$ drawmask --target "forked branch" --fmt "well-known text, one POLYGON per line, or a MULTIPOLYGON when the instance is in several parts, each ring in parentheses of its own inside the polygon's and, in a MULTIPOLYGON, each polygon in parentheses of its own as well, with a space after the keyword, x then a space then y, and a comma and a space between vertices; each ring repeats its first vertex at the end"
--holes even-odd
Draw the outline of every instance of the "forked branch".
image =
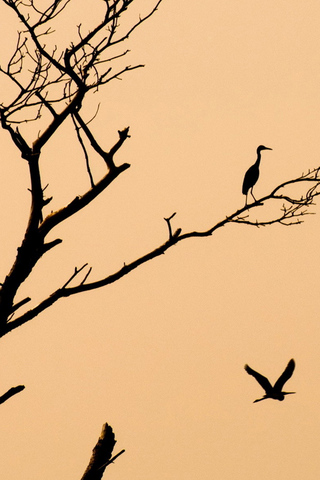
MULTIPOLYGON (((175 214, 165 219, 169 230, 169 238, 163 243, 139 258, 123 265, 119 270, 97 281, 86 282, 87 277, 77 285, 71 286, 70 281, 74 279, 75 275, 65 284, 33 308, 8 323, 2 333, 3 335, 29 321, 44 311, 60 299, 84 292, 107 286, 119 280, 140 266, 163 254, 174 245, 189 238, 208 237, 214 234, 219 229, 229 224, 245 224, 259 227, 275 224, 290 225, 301 224, 304 216, 312 213, 309 209, 314 204, 314 200, 320 193, 320 167, 319 167, 295 179, 285 182, 277 187, 268 195, 251 204, 242 207, 207 229, 202 231, 197 230, 185 233, 181 233, 180 227, 173 234, 171 222, 175 214), (277 216, 267 220, 251 219, 252 213, 262 214, 261 206, 274 201, 282 203, 277 216), (304 194, 295 196, 279 192, 295 184, 307 186, 304 194)), ((46 225, 49 218, 42 223, 46 225)))

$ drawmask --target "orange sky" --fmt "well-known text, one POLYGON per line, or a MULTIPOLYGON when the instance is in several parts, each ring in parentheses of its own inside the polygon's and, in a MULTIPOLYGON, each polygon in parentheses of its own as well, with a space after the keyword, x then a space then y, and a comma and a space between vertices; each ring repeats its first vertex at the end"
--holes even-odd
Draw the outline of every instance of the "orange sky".
MULTIPOLYGON (((127 450, 106 473, 111 480, 195 480, 319 479, 319 389, 320 297, 318 240, 320 211, 317 204, 301 226, 260 228, 229 225, 210 238, 185 241, 108 288, 63 300, 41 316, 1 340, 1 392, 23 382, 27 389, 1 406, 1 477, 7 480, 80 479, 104 421, 112 424, 118 440, 115 451, 127 450), (245 362, 275 381, 291 357, 296 359, 296 369, 286 388, 297 393, 280 402, 270 400, 253 405, 263 390, 243 369, 245 362)), ((45 256, 20 294, 32 296, 34 304, 66 281, 75 267, 87 262, 93 267, 92 281, 110 273, 167 240, 167 227, 163 219, 177 211, 172 223, 184 232, 209 227, 244 204, 241 188, 244 172, 255 160, 257 146, 262 143, 273 149, 262 157, 261 176, 254 192, 260 198, 281 182, 319 165, 320 86, 319 35, 320 7, 316 0, 287 2, 243 0, 218 1, 164 0, 158 12, 129 39, 130 63, 144 63, 147 67, 128 74, 86 101, 85 107, 89 119, 101 101, 100 112, 93 129, 107 150, 117 138, 117 131, 129 125, 131 135, 115 160, 132 164, 95 203, 55 231, 64 242, 45 256)), ((5 275, 14 258, 27 220, 29 196, 26 164, 14 149, 6 132, 2 131, 1 233, 0 271, 5 275)), ((50 208, 58 208, 89 187, 84 160, 68 124, 43 151, 43 184, 49 184, 47 194, 55 196, 50 208)), ((11 12, 1 4, 2 34, 1 56, 9 55, 8 46, 15 38, 11 12)), ((79 20, 91 26, 97 13, 86 2, 77 0, 79 20)), ((144 13, 155 3, 150 0, 136 1, 135 14, 144 13)), ((94 168, 97 177, 104 169, 96 158, 94 168)))

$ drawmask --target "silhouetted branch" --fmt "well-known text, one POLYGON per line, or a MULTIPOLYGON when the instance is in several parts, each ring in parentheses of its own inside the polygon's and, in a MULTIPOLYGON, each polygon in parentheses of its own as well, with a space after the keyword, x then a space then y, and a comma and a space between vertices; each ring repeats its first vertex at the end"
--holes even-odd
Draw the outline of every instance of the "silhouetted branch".
POLYGON ((70 113, 80 108, 83 97, 87 92, 120 77, 127 72, 142 67, 143 65, 125 65, 114 71, 112 66, 108 66, 114 61, 118 61, 129 53, 128 49, 119 52, 115 51, 116 46, 128 39, 135 30, 156 12, 162 0, 158 1, 155 6, 145 16, 141 17, 124 32, 119 33, 119 19, 134 1, 105 0, 105 13, 101 18, 100 23, 87 34, 83 36, 81 32, 81 26, 78 26, 78 38, 67 48, 58 52, 57 46, 49 50, 42 38, 55 32, 51 25, 55 19, 64 9, 70 0, 54 2, 42 12, 33 1, 27 3, 9 0, 3 0, 16 14, 24 28, 24 32, 18 32, 18 38, 15 50, 8 63, 6 68, 0 68, 0 72, 6 75, 19 89, 18 95, 7 105, 2 107, 7 123, 22 123, 26 121, 26 115, 22 113, 27 109, 36 110, 35 114, 28 116, 28 121, 37 120, 41 117, 41 109, 44 105, 52 114, 55 120, 45 129, 46 134, 38 142, 39 150, 46 143, 55 129, 59 127, 70 113), (66 104, 72 104, 63 114, 51 106, 54 102, 64 109, 66 104), (106 55, 112 47, 112 55, 106 55), (48 24, 47 29, 43 29, 44 24, 48 24), (29 71, 29 77, 24 74, 29 71))
POLYGON ((69 278, 66 283, 62 286, 62 289, 65 289, 78 274, 89 264, 85 263, 87 264, 81 265, 83 266, 78 269, 79 268, 75 267, 74 272, 69 278))
POLYGON ((83 195, 77 197, 66 206, 57 211, 50 214, 43 221, 39 228, 39 234, 44 237, 56 226, 60 223, 76 213, 89 204, 103 191, 124 171, 130 167, 130 165, 125 163, 109 171, 102 179, 83 195))
MULTIPOLYGON (((79 25, 76 38, 67 48, 47 47, 46 37, 54 33, 54 21, 63 11, 70 0, 54 0, 42 8, 35 1, 3 0, 6 5, 11 8, 19 20, 23 30, 19 32, 14 50, 5 67, 1 66, 0 70, 14 85, 10 102, 0 104, 0 118, 2 128, 8 132, 23 158, 28 162, 31 185, 31 205, 29 217, 23 241, 18 249, 16 258, 0 289, 0 332, 15 314, 14 300, 18 290, 42 256, 62 241, 61 239, 45 242, 45 238, 50 230, 86 206, 108 187, 130 165, 125 163, 117 167, 114 162, 114 156, 129 136, 129 127, 119 131, 119 139, 108 152, 99 144, 88 124, 84 122, 80 113, 83 101, 88 92, 105 84, 127 72, 141 67, 143 65, 120 65, 123 58, 129 53, 128 49, 117 51, 115 46, 129 37, 131 33, 157 10, 161 0, 145 15, 125 29, 120 29, 120 18, 134 0, 104 0, 104 13, 96 26, 84 36, 79 25), (92 187, 84 195, 76 197, 68 204, 59 210, 50 214, 43 220, 43 209, 51 199, 44 199, 39 162, 43 147, 70 116, 77 121, 76 130, 78 140, 85 154, 87 169, 92 187), (89 156, 79 129, 85 134, 94 150, 101 156, 109 168, 109 172, 95 184, 89 164, 89 156), (40 119, 44 108, 49 114, 49 119, 33 141, 29 141, 25 135, 22 124, 40 119), (120 67, 113 69, 112 62, 116 60, 120 67), (113 48, 108 56, 109 47, 113 48), (21 130, 15 124, 21 124, 21 130)), ((90 271, 81 283, 85 284, 90 271)))
MULTIPOLYGON (((134 0, 105 0, 104 4, 105 12, 100 23, 87 34, 83 36, 79 25, 77 41, 59 52, 58 45, 48 48, 45 42, 46 36, 53 33, 52 22, 65 8, 69 0, 56 0, 42 9, 33 1, 3 0, 5 4, 15 12, 24 30, 18 33, 17 41, 14 51, 5 67, 0 67, 0 72, 12 81, 15 87, 10 101, 5 104, 0 102, 0 117, 2 129, 8 131, 22 158, 28 162, 31 185, 31 205, 29 217, 23 241, 18 249, 16 258, 0 289, 0 331, 15 315, 14 300, 17 292, 41 257, 52 248, 61 243, 61 239, 45 242, 45 238, 50 230, 86 206, 107 188, 130 165, 125 163, 117 167, 114 162, 114 156, 129 136, 129 127, 118 131, 119 139, 108 152, 99 144, 80 114, 83 100, 90 90, 95 89, 120 76, 142 65, 121 66, 116 71, 109 65, 114 60, 120 61, 130 51, 116 52, 113 47, 126 38, 143 22, 155 12, 161 1, 145 16, 127 28, 126 33, 119 35, 118 29, 120 17, 128 8, 134 0), (78 140, 85 154, 87 169, 92 187, 84 195, 76 197, 68 204, 59 210, 50 214, 43 220, 43 209, 51 199, 44 199, 40 168, 40 157, 44 146, 69 117, 77 120, 76 131, 78 140), (79 129, 85 134, 94 150, 101 156, 109 168, 109 172, 95 184, 89 164, 89 156, 79 129), (49 114, 49 120, 33 141, 28 141, 21 124, 21 130, 14 125, 40 119, 44 108, 49 114), (111 45, 113 49, 111 55, 103 56, 111 45)), ((85 284, 89 274, 82 283, 85 284)))
POLYGON ((75 114, 72 114, 72 118, 75 128, 78 139, 79 142, 82 148, 85 158, 86 166, 90 181, 91 187, 94 187, 95 184, 93 178, 92 173, 90 167, 89 161, 89 157, 84 143, 81 136, 80 129, 80 128, 77 123, 75 118, 75 114))
MULTIPOLYGON (((37 305, 19 317, 11 320, 0 333, 0 337, 34 318, 52 305, 61 298, 96 289, 109 285, 119 280, 129 273, 145 263, 163 254, 174 245, 189 238, 209 237, 218 229, 232 223, 250 225, 258 227, 276 224, 287 225, 285 226, 303 223, 301 217, 313 213, 308 210, 313 204, 313 200, 320 194, 320 179, 319 174, 320 168, 317 168, 302 176, 284 183, 275 188, 270 194, 256 201, 241 208, 209 228, 209 229, 201 231, 193 231, 181 234, 181 227, 172 233, 171 221, 175 214, 165 219, 168 225, 169 231, 169 239, 165 242, 148 253, 129 263, 125 263, 118 271, 99 280, 88 283, 86 283, 87 277, 79 284, 73 287, 68 286, 73 278, 78 274, 77 270, 63 286, 37 305), (279 210, 279 214, 268 220, 250 220, 249 213, 258 209, 259 213, 262 206, 270 202, 280 200, 283 204, 279 210), (279 190, 293 184, 306 183, 313 183, 304 195, 295 197, 287 195, 275 195, 279 190)), ((56 225, 45 224, 51 220, 49 216, 43 223, 44 228, 49 231, 56 225)), ((56 218, 57 212, 54 216, 55 222, 59 223, 56 218)))
MULTIPOLYGON (((117 40, 110 42, 110 45, 115 45, 129 38, 129 37, 137 27, 138 27, 149 18, 156 12, 162 0, 159 0, 155 6, 150 12, 150 13, 143 17, 140 17, 138 22, 131 27, 126 34, 117 39, 117 40)), ((127 2, 130 3, 132 2, 127 2)))
POLYGON ((248 208, 244 208, 237 213, 239 214, 232 217, 231 221, 235 223, 241 223, 258 227, 270 225, 277 223, 287 226, 299 224, 303 223, 302 216, 313 214, 308 210, 310 206, 314 205, 314 200, 320 193, 319 189, 320 183, 320 167, 310 170, 306 173, 295 179, 284 182, 278 186, 268 195, 248 206, 250 207, 261 206, 267 201, 271 200, 280 201, 282 205, 280 209, 281 215, 266 221, 258 220, 254 221, 250 220, 249 215, 242 215, 248 208), (293 185, 305 184, 310 182, 311 186, 303 195, 295 197, 291 195, 277 193, 280 191, 293 185))
POLYGON ((171 240, 172 236, 172 231, 171 224, 170 222, 172 218, 176 215, 176 212, 174 212, 170 217, 166 218, 163 219, 167 222, 169 233, 169 237, 171 240))
POLYGON ((100 469, 105 468, 112 463, 114 463, 114 462, 118 457, 124 453, 125 453, 125 450, 124 449, 122 450, 117 454, 112 457, 108 462, 100 467, 100 469))
POLYGON ((10 398, 18 393, 24 389, 26 387, 23 385, 18 385, 20 386, 13 387, 9 389, 6 393, 0 396, 0 404, 4 403, 6 401, 10 398))
POLYGON ((98 143, 94 137, 87 124, 83 120, 79 113, 75 111, 74 116, 85 133, 91 144, 93 148, 103 159, 111 171, 115 166, 113 159, 114 156, 117 151, 122 145, 125 140, 130 137, 128 133, 130 128, 128 127, 121 131, 118 131, 119 136, 119 140, 112 148, 109 152, 104 151, 98 143))
POLYGON ((21 307, 30 301, 31 301, 31 298, 30 297, 26 297, 26 298, 17 303, 13 305, 12 309, 12 313, 14 312, 21 307))
POLYGON ((112 429, 107 423, 103 425, 101 434, 96 445, 93 450, 91 458, 87 468, 81 480, 101 480, 105 470, 105 468, 125 451, 123 450, 113 457, 112 456, 113 449, 116 443, 115 437, 112 429))

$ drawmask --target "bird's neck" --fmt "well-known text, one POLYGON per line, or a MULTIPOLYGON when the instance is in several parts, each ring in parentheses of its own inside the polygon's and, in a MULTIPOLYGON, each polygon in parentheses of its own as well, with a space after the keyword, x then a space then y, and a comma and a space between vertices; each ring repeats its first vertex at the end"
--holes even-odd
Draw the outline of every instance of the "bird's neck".
POLYGON ((257 153, 257 159, 255 163, 256 166, 259 167, 261 159, 261 153, 259 150, 257 153))

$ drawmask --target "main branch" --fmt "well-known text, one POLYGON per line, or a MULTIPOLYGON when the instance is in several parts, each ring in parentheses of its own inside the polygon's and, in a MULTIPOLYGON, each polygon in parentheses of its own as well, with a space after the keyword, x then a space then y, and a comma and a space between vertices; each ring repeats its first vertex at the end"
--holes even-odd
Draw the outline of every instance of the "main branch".
POLYGON ((6 277, 0 289, 0 335, 6 332, 7 324, 10 319, 15 313, 18 305, 22 306, 21 301, 14 306, 14 300, 18 290, 22 284, 30 274, 32 270, 42 256, 51 249, 63 241, 60 239, 56 239, 50 242, 45 242, 47 234, 55 227, 78 212, 90 203, 99 195, 124 171, 131 166, 126 163, 116 167, 113 161, 113 157, 129 136, 128 127, 119 132, 119 140, 111 147, 110 151, 105 153, 108 157, 113 166, 99 182, 93 186, 84 194, 75 198, 66 206, 57 211, 50 213, 42 222, 42 210, 46 203, 43 199, 43 191, 41 184, 39 165, 39 155, 26 155, 30 169, 32 201, 28 224, 22 244, 18 249, 17 255, 14 263, 9 273, 6 277))
MULTIPOLYGON (((320 194, 320 167, 319 167, 295 179, 283 183, 276 187, 269 195, 265 196, 253 203, 242 207, 207 229, 202 231, 196 230, 181 234, 181 227, 172 232, 171 221, 175 214, 165 219, 169 228, 169 238, 163 243, 137 259, 125 264, 117 271, 99 280, 91 282, 86 282, 89 274, 76 286, 70 286, 70 280, 36 306, 19 317, 11 320, 0 334, 4 335, 36 317, 60 299, 84 292, 104 287, 119 280, 140 266, 163 254, 173 246, 190 238, 209 237, 222 227, 232 224, 245 224, 259 227, 275 224, 293 225, 302 223, 302 217, 311 213, 309 209, 314 203, 315 198, 320 194), (277 216, 267 220, 251 220, 253 212, 261 212, 261 206, 273 201, 280 202, 281 207, 277 216), (280 192, 284 189, 297 184, 308 186, 304 195, 294 197, 280 192)), ((44 227, 50 221, 50 217, 43 222, 44 227)), ((76 277, 73 273, 72 280, 76 277)), ((76 270, 78 274, 82 270, 76 270)))

